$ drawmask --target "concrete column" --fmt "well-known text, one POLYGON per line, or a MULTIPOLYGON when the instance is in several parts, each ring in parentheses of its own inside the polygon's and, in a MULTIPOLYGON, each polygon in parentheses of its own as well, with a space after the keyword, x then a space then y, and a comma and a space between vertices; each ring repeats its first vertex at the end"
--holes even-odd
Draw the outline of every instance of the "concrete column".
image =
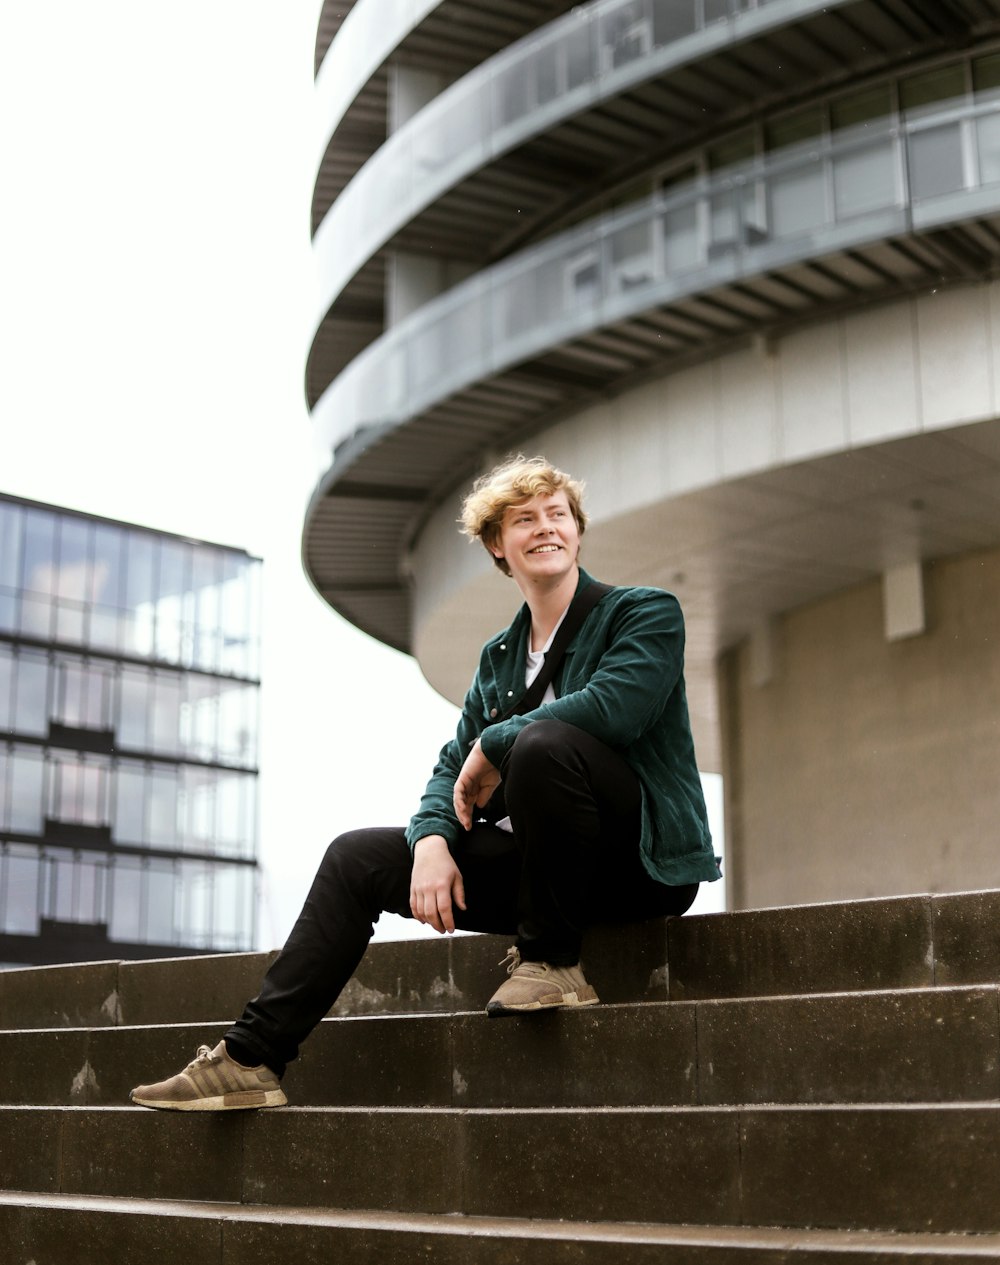
POLYGON ((926 621, 923 580, 923 568, 920 560, 888 569, 883 576, 883 609, 886 640, 893 641, 924 634, 926 628, 926 621))
POLYGON ((449 289, 474 271, 473 266, 465 263, 440 257, 424 256, 403 252, 395 252, 387 259, 386 274, 386 327, 390 328, 439 294, 449 289))
POLYGON ((407 122, 447 86, 447 80, 440 74, 407 66, 393 65, 389 67, 388 84, 387 128, 390 135, 407 122))

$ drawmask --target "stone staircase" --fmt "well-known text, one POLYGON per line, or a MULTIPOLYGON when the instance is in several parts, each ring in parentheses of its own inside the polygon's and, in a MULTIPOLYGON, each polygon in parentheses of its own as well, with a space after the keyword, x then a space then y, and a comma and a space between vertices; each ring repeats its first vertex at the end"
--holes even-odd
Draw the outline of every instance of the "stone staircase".
POLYGON ((127 1104, 131 1084, 178 1070, 203 1040, 213 1044, 258 983, 267 955, 46 967, 0 973, 0 1261, 4 1265, 317 1265, 321 1262, 447 1262, 456 1265, 650 1265, 655 1262, 837 1263, 1000 1259, 1000 891, 708 915, 594 932, 584 962, 605 1003, 591 1010, 494 1021, 480 1011, 498 981, 506 940, 487 936, 372 946, 355 979, 286 1077, 290 1109, 214 1116, 149 1112, 127 1104))

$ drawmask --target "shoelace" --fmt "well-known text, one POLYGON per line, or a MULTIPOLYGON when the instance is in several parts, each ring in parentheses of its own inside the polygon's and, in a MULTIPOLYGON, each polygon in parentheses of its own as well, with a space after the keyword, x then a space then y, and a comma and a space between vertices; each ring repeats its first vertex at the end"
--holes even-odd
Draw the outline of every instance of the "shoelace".
POLYGON ((512 976, 514 972, 523 966, 526 974, 533 977, 544 977, 550 969, 545 962, 523 961, 519 951, 514 945, 508 951, 506 957, 500 961, 499 965, 507 964, 507 975, 512 976))
POLYGON ((211 1048, 204 1044, 197 1047, 195 1058, 189 1064, 185 1071, 194 1069, 201 1065, 208 1064, 211 1060, 213 1052, 211 1048))
POLYGON ((511 946, 508 950, 506 956, 497 965, 507 965, 507 974, 511 976, 520 964, 521 958, 519 951, 515 946, 511 946))

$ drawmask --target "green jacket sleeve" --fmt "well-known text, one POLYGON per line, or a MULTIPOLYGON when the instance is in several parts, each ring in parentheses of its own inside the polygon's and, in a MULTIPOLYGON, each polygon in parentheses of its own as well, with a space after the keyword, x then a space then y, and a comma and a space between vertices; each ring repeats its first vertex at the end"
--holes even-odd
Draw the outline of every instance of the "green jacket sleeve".
POLYGON ((482 752, 498 769, 521 729, 536 720, 552 718, 577 726, 617 751, 627 749, 659 719, 683 671, 684 627, 680 606, 672 594, 649 588, 628 590, 605 623, 604 636, 594 637, 587 628, 602 606, 598 607, 581 630, 572 663, 565 670, 560 697, 525 714, 490 726, 482 735, 482 752))

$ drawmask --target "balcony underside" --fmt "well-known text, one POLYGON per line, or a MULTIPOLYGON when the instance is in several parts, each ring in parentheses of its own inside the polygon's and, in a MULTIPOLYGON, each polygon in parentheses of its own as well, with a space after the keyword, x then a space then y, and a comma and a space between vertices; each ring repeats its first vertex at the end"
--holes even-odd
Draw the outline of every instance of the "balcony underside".
MULTIPOLYGON (((999 0, 927 4, 920 0, 860 0, 809 14, 793 25, 780 26, 693 60, 611 96, 596 95, 588 106, 530 136, 458 180, 385 239, 384 246, 360 266, 333 297, 315 335, 305 374, 310 406, 364 344, 384 326, 385 252, 398 251, 463 261, 479 269, 552 232, 607 191, 710 140, 779 104, 810 96, 902 64, 967 47, 970 31, 1000 30, 999 0), (344 337, 348 321, 355 329, 344 337)), ((353 160, 340 155, 336 136, 321 168, 318 184, 330 187, 329 206, 353 169, 353 160)))
MULTIPOLYGON (((304 567, 321 596, 354 624, 400 650, 412 650, 409 594, 404 570, 406 554, 426 518, 448 492, 474 475, 487 460, 512 448, 530 447, 532 434, 566 414, 671 371, 756 340, 761 347, 809 324, 905 294, 982 280, 1000 271, 1000 215, 872 244, 790 266, 701 293, 563 343, 444 399, 401 425, 374 425, 360 429, 337 450, 335 463, 313 498, 307 517, 303 542, 304 567)), ((709 642, 715 649, 746 632, 745 620, 760 613, 734 607, 732 617, 717 622, 709 642)))

